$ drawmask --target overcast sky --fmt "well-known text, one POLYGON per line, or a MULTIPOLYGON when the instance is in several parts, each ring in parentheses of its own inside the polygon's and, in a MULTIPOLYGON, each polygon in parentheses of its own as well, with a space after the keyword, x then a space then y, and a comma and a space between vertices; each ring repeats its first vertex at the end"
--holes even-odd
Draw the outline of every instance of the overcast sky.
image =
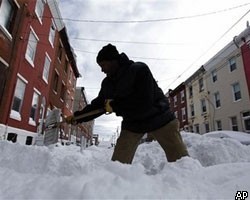
MULTIPOLYGON (((140 0, 60 0, 59 4, 62 17, 66 25, 71 45, 74 49, 77 56, 77 64, 82 77, 78 79, 77 86, 84 86, 86 90, 87 98, 90 101, 97 96, 99 91, 101 82, 104 76, 96 62, 96 57, 99 50, 106 44, 111 43, 116 46, 119 52, 125 52, 132 60, 145 62, 150 68, 159 85, 165 93, 170 89, 173 89, 188 78, 191 74, 207 61, 228 43, 237 35, 246 28, 246 21, 250 19, 249 8, 250 10, 250 0, 140 0)), ((95 120, 95 126, 94 131, 102 137, 112 135, 120 124, 121 119, 113 114, 109 116, 103 116, 95 120)))

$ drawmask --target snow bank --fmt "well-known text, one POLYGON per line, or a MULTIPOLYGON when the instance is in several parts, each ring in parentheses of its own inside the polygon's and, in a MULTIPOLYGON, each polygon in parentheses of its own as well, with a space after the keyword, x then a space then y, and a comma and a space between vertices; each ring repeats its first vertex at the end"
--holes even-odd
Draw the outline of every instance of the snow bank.
POLYGON ((167 162, 163 151, 157 142, 139 145, 132 165, 128 165, 109 161, 112 155, 113 149, 106 145, 101 143, 98 147, 92 146, 85 150, 81 153, 79 148, 75 146, 60 146, 51 148, 34 146, 23 146, 18 144, 14 144, 4 141, 0 141, 0 199, 234 199, 235 195, 238 190, 249 190, 250 186, 250 177, 249 173, 250 167, 250 147, 229 139, 223 139, 211 138, 195 134, 183 133, 184 140, 187 145, 191 157, 186 157, 181 159, 174 163, 167 162))

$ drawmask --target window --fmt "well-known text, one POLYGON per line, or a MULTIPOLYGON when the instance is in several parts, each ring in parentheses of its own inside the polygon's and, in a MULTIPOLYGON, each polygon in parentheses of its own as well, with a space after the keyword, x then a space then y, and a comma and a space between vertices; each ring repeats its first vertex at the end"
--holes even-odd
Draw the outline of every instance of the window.
POLYGON ((56 32, 56 29, 53 20, 51 23, 49 35, 49 41, 53 47, 56 32))
POLYGON ((193 126, 191 126, 193 125, 189 126, 189 131, 192 132, 193 132, 193 126))
POLYGON ((7 138, 8 141, 13 141, 11 142, 16 143, 17 139, 17 134, 15 133, 8 133, 7 138))
POLYGON ((39 116, 40 119, 43 119, 46 107, 46 98, 43 96, 41 96, 40 99, 41 99, 41 103, 40 107, 39 116))
POLYGON ((194 109, 194 105, 192 103, 190 106, 191 116, 194 117, 195 113, 194 109))
POLYGON ((204 83, 203 78, 200 78, 199 81, 199 90, 200 92, 204 90, 204 83))
POLYGON ((186 119, 186 112, 185 108, 180 109, 182 110, 182 121, 185 121, 186 119))
POLYGON ((217 120, 216 123, 216 130, 220 131, 221 129, 222 131, 222 125, 221 120, 217 120))
POLYGON ((65 92, 66 92, 66 88, 64 83, 62 83, 61 87, 61 91, 60 96, 61 100, 64 100, 65 92))
POLYGON ((44 10, 45 3, 44 0, 37 0, 35 10, 35 12, 40 22, 42 22, 42 18, 44 10))
POLYGON ((6 63, 0 56, 0 102, 2 102, 2 100, 4 93, 5 86, 8 80, 7 76, 8 70, 8 65, 9 67, 8 63, 6 63))
POLYGON ((178 119, 178 111, 175 111, 174 113, 176 118, 178 119))
POLYGON ((229 67, 231 73, 233 71, 236 70, 236 60, 234 56, 233 58, 229 59, 229 67))
POLYGON ((174 107, 178 106, 177 105, 177 95, 175 95, 174 98, 174 107))
POLYGON ((53 85, 53 89, 56 93, 57 92, 59 81, 59 74, 58 76, 57 72, 55 72, 53 85))
POLYGON ((244 129, 246 132, 250 132, 250 111, 246 111, 248 112, 243 112, 242 115, 244 129))
POLYGON ((74 100, 72 96, 70 102, 70 107, 69 107, 72 112, 73 106, 73 104, 74 100))
POLYGON ((241 94, 240 87, 239 83, 236 83, 232 85, 233 93, 234 102, 235 101, 237 101, 241 99, 241 94))
POLYGON ((72 70, 70 68, 68 76, 69 83, 71 83, 72 79, 72 70))
POLYGON ((185 94, 183 89, 181 92, 181 102, 183 103, 185 100, 185 94))
POLYGON ((33 67, 34 65, 35 56, 38 40, 39 40, 32 28, 31 27, 30 35, 29 33, 29 38, 27 47, 25 57, 30 63, 30 65, 31 63, 33 67))
POLYGON ((28 145, 32 145, 32 143, 33 137, 31 136, 27 136, 26 139, 26 143, 24 144, 28 145))
POLYGON ((50 66, 51 60, 47 53, 46 54, 44 64, 43 75, 43 79, 47 84, 48 82, 48 81, 50 66))
POLYGON ((76 79, 74 75, 72 82, 73 90, 75 90, 76 84, 76 79))
POLYGON ((202 99, 201 102, 201 107, 202 113, 205 113, 207 111, 206 107, 206 103, 205 99, 202 99))
POLYGON ((221 107, 220 97, 219 92, 216 92, 214 95, 215 107, 217 108, 221 107))
POLYGON ((34 121, 35 123, 36 119, 38 106, 39 95, 38 92, 34 91, 33 96, 31 108, 30 115, 30 121, 34 121))
POLYGON ((189 97, 190 99, 193 95, 193 87, 191 86, 189 86, 189 97))
POLYGON ((73 102, 74 100, 71 96, 68 90, 66 93, 65 91, 65 97, 66 97, 65 101, 66 103, 66 107, 70 110, 72 110, 73 106, 73 102))
POLYGON ((58 53, 58 58, 60 62, 62 61, 63 49, 61 42, 59 42, 58 53))
POLYGON ((67 58, 65 61, 65 63, 64 70, 67 75, 68 70, 69 62, 67 58))
POLYGON ((194 126, 195 130, 196 133, 200 133, 199 126, 199 124, 195 124, 194 126))
POLYGON ((67 92, 65 92, 65 98, 66 106, 69 110, 70 106, 70 93, 67 89, 67 92))
POLYGON ((210 131, 209 124, 208 122, 205 122, 204 126, 205 124, 205 132, 208 133, 210 131))
POLYGON ((214 70, 211 72, 212 78, 212 82, 216 82, 217 80, 217 74, 216 70, 214 70))
POLYGON ((231 122, 231 127, 233 131, 238 131, 238 127, 237 118, 236 117, 232 117, 230 118, 231 122))
POLYGON ((21 110, 22 105, 25 91, 26 85, 26 83, 22 80, 19 78, 18 77, 16 85, 15 92, 12 105, 12 114, 13 112, 17 114, 18 113, 17 117, 19 115, 20 117, 20 114, 19 114, 21 110))
POLYGON ((17 10, 17 6, 15 5, 13 1, 6 0, 2 0, 2 2, 0 4, 0 26, 4 27, 10 34, 12 33, 14 22, 17 10))

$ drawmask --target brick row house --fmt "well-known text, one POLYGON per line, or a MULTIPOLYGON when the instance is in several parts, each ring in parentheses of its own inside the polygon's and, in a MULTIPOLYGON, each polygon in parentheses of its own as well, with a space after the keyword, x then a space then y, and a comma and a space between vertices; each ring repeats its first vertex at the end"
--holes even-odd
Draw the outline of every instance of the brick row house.
POLYGON ((183 129, 188 130, 188 126, 187 109, 186 94, 185 85, 186 84, 182 83, 180 85, 173 90, 169 90, 169 91, 167 94, 168 100, 169 98, 170 106, 171 110, 175 113, 175 116, 179 119, 180 125, 183 129))
MULTIPOLYGON (((93 144, 97 144, 97 142, 92 140, 96 140, 97 136, 92 134, 93 132, 94 120, 88 122, 86 122, 77 126, 72 126, 71 129, 70 134, 71 132, 71 141, 76 143, 77 145, 81 145, 82 142, 82 146, 89 146, 93 144)), ((83 87, 76 87, 74 104, 73 109, 74 113, 76 111, 82 110, 88 103, 85 92, 85 88, 83 87)))
MULTIPOLYGON (((67 116, 73 113, 73 105, 77 78, 80 76, 76 63, 76 56, 70 45, 65 25, 64 24, 56 1, 50 0, 34 0, 30 1, 26 0, 0 0, 0 135, 1 139, 6 139, 26 144, 33 144, 38 131, 43 132, 42 121, 51 109, 56 108, 61 109, 63 115, 67 116)), ((65 126, 62 136, 65 140, 69 138, 69 127, 65 126)))
MULTIPOLYGON (((181 129, 186 131, 188 126, 188 131, 203 134, 207 132, 218 130, 226 130, 241 131, 250 133, 250 53, 250 27, 248 26, 240 35, 236 37, 193 74, 182 84, 185 89, 186 98, 182 105, 186 105, 187 115, 187 125, 181 124, 181 129)), ((177 98, 182 95, 178 88, 172 90, 166 94, 169 100, 171 105, 177 103, 177 108, 173 111, 182 109, 178 103, 177 98)), ((178 114, 178 119, 182 120, 178 114)))

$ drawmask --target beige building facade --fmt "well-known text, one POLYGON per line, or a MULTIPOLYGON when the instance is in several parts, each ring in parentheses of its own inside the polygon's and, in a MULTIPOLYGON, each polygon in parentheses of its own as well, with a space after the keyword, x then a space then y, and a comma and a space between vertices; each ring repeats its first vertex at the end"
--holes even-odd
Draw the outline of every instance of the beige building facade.
POLYGON ((245 74, 241 51, 237 47, 233 41, 232 41, 206 63, 204 67, 206 71, 205 76, 208 94, 208 108, 210 111, 209 119, 209 123, 211 126, 211 130, 230 130, 237 131, 250 132, 248 128, 245 120, 248 115, 250 118, 250 102, 248 89, 245 74))
POLYGON ((210 131, 211 129, 209 121, 210 112, 209 107, 209 103, 207 98, 208 96, 208 92, 205 78, 205 70, 202 65, 189 79, 185 80, 187 99, 188 121, 188 123, 189 131, 201 134, 203 134, 210 131))

